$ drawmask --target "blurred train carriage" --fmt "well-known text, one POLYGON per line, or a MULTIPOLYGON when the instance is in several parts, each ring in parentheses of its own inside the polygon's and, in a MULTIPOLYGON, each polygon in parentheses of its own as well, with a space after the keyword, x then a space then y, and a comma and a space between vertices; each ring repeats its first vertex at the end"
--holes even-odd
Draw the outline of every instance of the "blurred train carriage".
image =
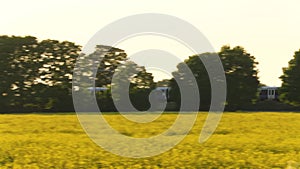
POLYGON ((264 86, 263 88, 262 86, 259 90, 259 98, 261 101, 268 100, 274 100, 279 101, 279 94, 278 89, 280 88, 276 87, 272 87, 264 86))
MULTIPOLYGON (((260 101, 271 100, 279 101, 279 91, 278 93, 279 87, 274 87, 264 86, 260 88, 259 89, 259 99, 260 101)), ((169 105, 171 100, 170 96, 170 92, 171 88, 167 86, 161 86, 157 87, 152 91, 154 95, 155 100, 161 102, 166 101, 169 105)), ((88 90, 93 94, 100 92, 103 92, 109 90, 108 88, 104 87, 89 87, 88 90)))

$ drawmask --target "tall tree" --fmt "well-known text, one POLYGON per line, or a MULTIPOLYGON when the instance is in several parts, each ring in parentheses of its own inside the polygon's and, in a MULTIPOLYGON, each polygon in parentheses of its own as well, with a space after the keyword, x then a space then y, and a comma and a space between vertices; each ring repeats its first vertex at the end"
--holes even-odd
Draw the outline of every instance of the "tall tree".
POLYGON ((296 51, 293 57, 289 62, 289 63, 288 67, 284 68, 283 69, 283 74, 280 78, 282 81, 282 86, 280 90, 281 100, 285 101, 283 102, 291 103, 291 104, 296 106, 300 106, 300 98, 299 94, 300 90, 300 50, 296 51))
MULTIPOLYGON (((145 68, 139 66, 132 62, 127 62, 126 54, 124 50, 108 46, 98 45, 93 53, 88 55, 80 54, 81 47, 71 42, 66 41, 62 42, 54 40, 44 40, 40 42, 34 37, 18 37, 0 36, 0 112, 12 111, 16 112, 27 111, 69 111, 73 110, 72 95, 72 83, 83 79, 73 79, 74 68, 76 73, 83 74, 82 78, 87 78, 89 83, 95 81, 96 86, 111 88, 112 79, 117 70, 121 70, 129 72, 136 72, 125 80, 129 81, 130 94, 130 98, 134 105, 139 109, 145 109, 148 105, 148 95, 154 86, 153 78, 151 74, 146 72, 145 68)), ((105 95, 98 95, 98 98, 106 104, 105 106, 113 111, 113 106, 110 91, 106 91, 105 95)), ((88 88, 94 84, 88 83, 88 88)))
POLYGON ((173 100, 179 105, 181 101, 180 93, 180 89, 179 88, 178 83, 180 83, 182 88, 186 88, 194 86, 197 86, 200 96, 200 110, 208 110, 210 105, 211 97, 211 89, 208 74, 204 65, 200 58, 205 59, 206 57, 210 57, 216 54, 210 53, 202 53, 204 54, 195 55, 191 56, 182 63, 178 64, 177 68, 178 70, 172 73, 175 78, 170 81, 171 92, 170 95, 172 99, 173 100), (189 81, 189 72, 188 67, 192 72, 192 76, 194 76, 196 80, 197 84, 193 84, 193 83, 189 81), (174 79, 176 79, 182 82, 179 82, 174 79))
POLYGON ((115 71, 114 79, 112 85, 113 92, 116 92, 116 95, 114 95, 114 98, 117 103, 121 103, 122 109, 127 111, 131 111, 132 109, 128 106, 129 102, 138 110, 146 110, 151 107, 148 99, 150 92, 154 89, 155 85, 152 74, 147 72, 145 68, 138 65, 131 61, 128 61, 124 63, 115 71))
MULTIPOLYGON (((242 108, 247 105, 252 103, 253 100, 256 99, 259 82, 257 75, 257 72, 255 58, 245 51, 244 48, 238 46, 231 49, 229 46, 223 46, 218 54, 224 67, 227 84, 227 95, 226 108, 229 110, 234 110, 242 108)), ((213 70, 213 69, 207 66, 212 66, 215 64, 208 65, 204 65, 200 59, 204 59, 211 58, 210 61, 213 62, 217 59, 217 53, 202 53, 204 54, 195 55, 190 57, 182 63, 177 66, 178 70, 172 73, 175 78, 170 81, 171 88, 171 97, 178 105, 180 102, 180 92, 177 81, 176 83, 175 79, 183 82, 180 83, 187 86, 180 86, 183 87, 187 87, 190 85, 197 85, 200 93, 200 110, 205 110, 209 109, 211 100, 211 89, 210 80, 206 69, 213 70), (196 78, 197 84, 191 84, 187 80, 187 69, 186 64, 192 72, 194 77, 196 78)), ((219 77, 217 77, 209 77, 215 79, 219 77)))
POLYGON ((256 66, 259 63, 255 61, 255 57, 247 53, 245 49, 239 46, 233 47, 235 48, 230 48, 230 46, 223 46, 220 52, 218 53, 222 61, 224 68, 226 76, 227 84, 227 109, 232 110, 240 109, 247 105, 253 103, 251 102, 257 98, 257 91, 259 84, 257 73, 258 73, 256 66))
POLYGON ((36 48, 38 43, 35 37, 28 36, 24 37, 18 37, 14 36, 10 37, 6 36, 0 36, 0 97, 0 103, 1 111, 15 111, 22 108, 25 102, 24 93, 30 87, 27 82, 28 82, 29 76, 34 70, 30 66, 32 61, 31 59, 32 53, 36 48))
POLYGON ((93 85, 92 82, 95 81, 95 87, 105 87, 109 90, 97 94, 98 104, 102 111, 114 111, 116 110, 114 106, 110 89, 114 88, 113 89, 115 94, 114 101, 120 102, 120 100, 132 102, 133 106, 140 110, 144 110, 149 107, 148 96, 154 86, 153 78, 152 74, 146 72, 145 68, 138 65, 131 61, 127 60, 127 55, 124 50, 117 48, 109 46, 101 45, 97 45, 94 52, 87 55, 85 54, 81 55, 82 59, 78 61, 81 62, 77 68, 82 70, 75 72, 85 76, 81 76, 81 78, 85 78, 84 82, 86 82, 85 87, 90 87, 93 85), (124 96, 129 96, 129 98, 124 98, 124 96), (128 83, 128 86, 123 85, 128 83), (112 80, 116 80, 113 82, 112 80))
POLYGON ((98 44, 95 51, 92 55, 94 56, 92 57, 97 57, 101 60, 98 67, 96 77, 96 86, 110 86, 112 78, 117 68, 127 60, 127 55, 124 50, 117 48, 109 46, 99 45, 98 44), (100 51, 108 50, 105 52, 100 52, 100 51))
POLYGON ((81 54, 79 58, 76 63, 76 65, 75 72, 78 78, 86 78, 84 79, 73 79, 73 81, 75 81, 80 80, 80 81, 88 83, 86 87, 91 87, 93 82, 95 81, 95 86, 102 87, 110 87, 111 81, 113 76, 115 72, 118 67, 119 66, 127 60, 127 55, 124 50, 117 48, 109 46, 102 45, 98 45, 95 47, 95 51, 89 54, 84 54, 86 53, 81 54))
POLYGON ((71 87, 72 73, 75 61, 80 51, 80 47, 71 42, 60 42, 53 40, 46 40, 39 43, 35 37, 14 37, 2 36, 0 39, 0 68, 2 72, 0 76, 0 89, 1 111, 40 111, 58 109, 62 111, 66 108, 66 110, 72 110, 71 87))
POLYGON ((72 97, 71 93, 72 89, 72 76, 75 62, 80 53, 81 47, 71 42, 65 41, 61 42, 54 40, 43 40, 38 44, 37 53, 33 60, 33 65, 30 67, 35 67, 35 72, 31 73, 33 77, 31 79, 32 86, 31 88, 33 92, 31 96, 32 100, 35 100, 39 105, 43 105, 43 109, 48 109, 64 111, 69 111, 73 110, 72 97))
POLYGON ((97 45, 92 53, 88 54, 81 54, 79 58, 76 63, 76 67, 74 73, 76 73, 76 78, 73 79, 73 84, 77 84, 81 87, 86 88, 93 87, 94 84, 96 88, 97 87, 104 87, 108 89, 107 91, 103 91, 100 93, 96 93, 98 104, 101 111, 115 111, 115 109, 111 94, 111 85, 113 76, 117 68, 123 63, 127 60, 127 56, 124 50, 117 48, 109 46, 101 45, 97 45))

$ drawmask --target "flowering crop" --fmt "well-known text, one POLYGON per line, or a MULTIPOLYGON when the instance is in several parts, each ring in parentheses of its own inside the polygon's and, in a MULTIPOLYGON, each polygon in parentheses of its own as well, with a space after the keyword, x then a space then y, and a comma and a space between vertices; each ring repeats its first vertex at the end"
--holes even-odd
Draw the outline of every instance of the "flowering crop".
MULTIPOLYGON (((137 159, 121 157, 110 153, 95 144, 86 134, 81 127, 77 119, 75 114, 34 114, 20 115, 16 114, 0 115, 0 168, 110 168, 288 168, 286 167, 295 168, 300 167, 300 114, 294 113, 262 113, 224 113, 223 117, 216 131, 208 141, 202 144, 198 142, 200 132, 207 113, 199 113, 198 118, 195 125, 185 139, 172 149, 160 155, 152 157, 137 159)), ((147 137, 154 136, 166 130, 175 121, 177 114, 175 113, 164 114, 153 122, 146 124, 139 124, 129 121, 120 115, 116 114, 106 114, 105 117, 111 126, 123 134, 133 137, 147 137)))

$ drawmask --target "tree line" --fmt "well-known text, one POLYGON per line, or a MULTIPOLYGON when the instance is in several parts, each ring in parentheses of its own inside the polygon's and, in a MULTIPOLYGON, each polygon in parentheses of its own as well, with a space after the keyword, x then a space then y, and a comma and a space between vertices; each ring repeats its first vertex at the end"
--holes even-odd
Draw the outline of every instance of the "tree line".
MULTIPOLYGON (((129 60, 124 50, 108 46, 98 45, 93 53, 89 54, 81 53, 81 46, 69 41, 46 40, 38 41, 37 37, 27 36, 23 37, 15 36, 0 36, 0 112, 37 112, 48 111, 52 112, 67 111, 74 111, 72 96, 72 84, 74 69, 80 69, 74 73, 86 74, 86 78, 92 78, 95 82, 95 86, 104 87, 108 89, 104 91, 96 93, 98 104, 102 111, 117 111, 112 99, 111 87, 120 92, 124 91, 119 84, 129 83, 129 94, 130 100, 135 108, 139 110, 146 110, 151 106, 148 97, 152 90, 162 82, 154 83, 152 74, 147 72, 145 68, 129 60), (91 67, 96 65, 97 68, 92 77, 93 72, 86 71, 91 67), (74 66, 80 62, 79 58, 86 58, 79 68, 74 66), (107 51, 104 53, 100 51, 107 51), (112 80, 114 76, 115 81, 112 80)), ((201 97, 199 110, 208 110, 210 105, 211 95, 210 83, 206 68, 199 58, 212 58, 219 56, 224 68, 227 84, 227 99, 225 103, 227 110, 241 110, 257 101, 258 91, 260 84, 258 76, 257 63, 254 56, 247 52, 243 47, 237 46, 232 48, 224 45, 218 53, 204 53, 191 56, 183 62, 177 65, 177 70, 173 73, 174 79, 164 79, 163 83, 171 87, 170 96, 170 101, 176 104, 175 110, 180 108, 180 91, 177 83, 175 79, 180 79, 184 85, 191 85, 187 83, 186 74, 186 65, 189 67, 196 79, 201 97)), ((283 69, 283 75, 280 77, 283 83, 280 91, 283 101, 293 105, 300 106, 300 97, 298 94, 300 90, 300 50, 295 53, 294 57, 289 63, 289 67, 283 69)), ((123 100, 122 95, 118 95, 117 100, 123 100)))

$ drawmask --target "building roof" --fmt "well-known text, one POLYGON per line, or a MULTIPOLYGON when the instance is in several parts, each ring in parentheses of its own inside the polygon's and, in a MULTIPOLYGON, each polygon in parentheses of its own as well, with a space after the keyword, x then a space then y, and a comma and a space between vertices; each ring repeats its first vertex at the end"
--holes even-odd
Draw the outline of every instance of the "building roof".
POLYGON ((272 87, 268 86, 264 86, 259 89, 263 90, 272 89, 276 90, 280 87, 272 87))

